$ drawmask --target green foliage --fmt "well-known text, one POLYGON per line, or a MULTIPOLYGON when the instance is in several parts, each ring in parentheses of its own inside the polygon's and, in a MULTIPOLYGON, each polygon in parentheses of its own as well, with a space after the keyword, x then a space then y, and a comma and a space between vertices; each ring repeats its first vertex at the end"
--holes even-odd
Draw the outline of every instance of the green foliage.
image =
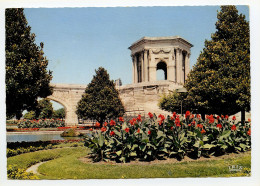
POLYGON ((46 119, 44 118, 48 119, 52 118, 54 111, 53 112, 52 102, 51 104, 50 100, 46 99, 41 99, 38 103, 38 105, 37 110, 40 111, 39 117, 38 118, 42 119, 46 119))
POLYGON ((25 113, 23 117, 25 117, 23 118, 29 120, 36 119, 36 115, 35 111, 30 111, 26 113, 25 113))
POLYGON ((43 119, 35 120, 37 119, 32 120, 28 120, 24 119, 23 120, 19 120, 17 124, 18 128, 51 128, 64 127, 65 125, 65 121, 58 119, 47 119, 41 120, 43 119))
POLYGON ((76 112, 79 118, 87 118, 96 120, 102 125, 104 121, 115 117, 121 116, 123 115, 125 111, 122 103, 120 99, 119 94, 115 87, 114 82, 109 79, 109 76, 107 72, 103 67, 99 67, 99 68, 100 69, 96 70, 96 74, 93 78, 91 82, 87 87, 84 94, 83 94, 82 98, 78 103, 76 112))
POLYGON ((71 129, 67 129, 62 133, 59 135, 62 137, 75 137, 82 136, 82 134, 78 132, 74 129, 70 128, 71 129))
POLYGON ((165 119, 164 115, 159 115, 160 120, 158 121, 156 116, 152 117, 148 120, 141 122, 140 117, 134 118, 128 122, 120 122, 116 124, 113 121, 101 128, 101 131, 92 131, 90 136, 86 136, 85 146, 91 149, 91 156, 94 161, 106 161, 127 162, 138 159, 140 160, 149 161, 156 159, 161 159, 171 157, 179 159, 183 159, 185 155, 195 158, 199 158, 202 154, 203 156, 216 155, 222 155, 231 152, 243 152, 249 150, 251 147, 251 123, 235 123, 235 120, 229 121, 228 117, 224 118, 218 116, 216 120, 212 115, 207 117, 205 121, 201 120, 199 114, 195 119, 195 116, 190 114, 190 112, 186 112, 185 117, 181 119, 175 112, 172 117, 169 116, 165 119))
POLYGON ((195 65, 189 74, 185 86, 188 91, 187 99, 194 103, 195 108, 197 108, 200 113, 230 114, 228 115, 234 114, 240 111, 250 111, 250 55, 249 32, 249 23, 245 20, 245 16, 241 14, 239 16, 235 6, 221 6, 221 10, 217 16, 218 20, 216 23, 216 32, 212 36, 212 40, 205 40, 205 47, 199 57, 195 65))
POLYGON ((60 108, 60 109, 54 111, 53 115, 53 119, 54 118, 64 119, 65 117, 65 112, 64 108, 60 108))
POLYGON ((187 97, 186 93, 177 93, 177 91, 173 91, 175 92, 172 92, 167 95, 164 94, 160 99, 158 104, 160 109, 165 110, 171 112, 177 111, 175 112, 180 113, 181 113, 181 103, 182 105, 182 110, 189 110, 191 107, 191 103, 186 99, 187 97))
POLYGON ((31 29, 28 25, 22 9, 18 9, 10 8, 5 11, 6 19, 6 45, 5 47, 6 57, 6 110, 7 116, 15 116, 19 119, 22 115, 22 110, 32 110, 36 108, 37 104, 37 97, 46 97, 52 93, 49 83, 52 78, 51 71, 48 72, 47 69, 48 62, 43 55, 43 43, 40 44, 40 47, 35 44, 35 34, 30 33, 31 29))

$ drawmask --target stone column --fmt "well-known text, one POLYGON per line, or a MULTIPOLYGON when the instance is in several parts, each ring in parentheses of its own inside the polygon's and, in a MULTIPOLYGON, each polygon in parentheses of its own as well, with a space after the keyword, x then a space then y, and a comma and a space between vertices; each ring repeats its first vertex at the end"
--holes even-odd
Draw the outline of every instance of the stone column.
POLYGON ((138 82, 138 78, 137 65, 137 57, 134 53, 134 72, 135 76, 134 74, 135 79, 134 83, 137 83, 138 82))
POLYGON ((141 82, 144 82, 144 52, 142 51, 140 55, 141 61, 140 59, 141 65, 141 82))
POLYGON ((174 62, 174 50, 175 49, 171 50, 167 66, 167 80, 175 81, 175 77, 174 70, 175 72, 174 67, 175 69, 174 62))
POLYGON ((144 76, 143 82, 144 80, 144 82, 148 82, 148 65, 147 54, 147 50, 144 50, 144 72, 143 70, 144 76))
POLYGON ((134 59, 134 55, 131 55, 132 59, 132 83, 135 83, 135 66, 134 59))
POLYGON ((182 49, 178 48, 176 50, 176 79, 177 77, 176 82, 179 83, 181 82, 181 68, 182 64, 181 66, 182 59, 181 54, 181 50, 182 49))

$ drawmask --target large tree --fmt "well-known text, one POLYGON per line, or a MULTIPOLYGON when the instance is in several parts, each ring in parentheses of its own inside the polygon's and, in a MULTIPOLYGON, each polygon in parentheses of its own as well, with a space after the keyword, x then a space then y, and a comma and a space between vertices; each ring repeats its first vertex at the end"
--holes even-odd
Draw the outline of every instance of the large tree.
POLYGON ((102 125, 104 121, 109 119, 116 118, 123 115, 125 111, 118 92, 115 87, 114 82, 110 80, 107 71, 103 67, 99 67, 99 69, 95 71, 96 73, 91 82, 87 87, 81 99, 78 103, 76 112, 80 119, 81 118, 87 119, 92 119, 96 120, 102 125))
POLYGON ((249 23, 245 20, 245 16, 241 14, 239 15, 235 6, 221 6, 221 10, 217 15, 218 20, 216 23, 216 32, 211 36, 211 40, 205 42, 205 47, 201 53, 194 67, 189 74, 188 79, 185 85, 188 91, 188 98, 193 102, 200 112, 205 113, 228 114, 233 114, 242 111, 250 111, 250 55, 249 32, 249 23))
POLYGON ((5 13, 6 23, 6 44, 5 48, 6 54, 6 109, 7 116, 15 116, 19 119, 22 115, 22 110, 32 110, 36 108, 38 103, 37 102, 37 97, 46 97, 52 93, 51 86, 50 88, 49 83, 52 78, 51 72, 47 70, 48 61, 43 55, 43 42, 38 47, 35 43, 35 34, 32 34, 30 26, 28 24, 24 14, 23 9, 15 9, 6 9, 5 13))
POLYGON ((37 112, 38 110, 37 115, 39 115, 38 118, 43 119, 47 118, 49 119, 53 117, 54 111, 52 106, 52 102, 51 104, 50 100, 46 99, 41 99, 38 103, 37 112))

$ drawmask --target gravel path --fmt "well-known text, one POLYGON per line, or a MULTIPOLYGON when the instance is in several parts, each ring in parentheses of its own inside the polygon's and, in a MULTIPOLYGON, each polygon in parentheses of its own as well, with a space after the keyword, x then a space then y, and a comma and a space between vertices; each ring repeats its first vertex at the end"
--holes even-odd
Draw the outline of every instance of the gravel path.
POLYGON ((44 162, 40 162, 36 164, 33 165, 26 170, 26 172, 33 172, 33 174, 39 174, 37 170, 38 170, 38 167, 44 163, 48 162, 46 161, 44 162))

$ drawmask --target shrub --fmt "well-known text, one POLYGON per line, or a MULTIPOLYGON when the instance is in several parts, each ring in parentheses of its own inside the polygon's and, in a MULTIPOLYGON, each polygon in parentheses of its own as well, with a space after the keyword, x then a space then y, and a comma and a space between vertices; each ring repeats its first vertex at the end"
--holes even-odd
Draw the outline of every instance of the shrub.
POLYGON ((26 172, 25 169, 21 169, 16 167, 18 166, 13 166, 9 165, 7 169, 7 175, 9 179, 39 179, 38 177, 31 172, 26 172))
POLYGON ((24 120, 19 120, 17 124, 18 126, 18 128, 51 128, 64 127, 65 125, 65 121, 60 119, 48 119, 30 120, 22 119, 24 120))
POLYGON ((166 119, 163 115, 156 116, 150 113, 149 114, 150 119, 142 121, 141 116, 131 119, 128 123, 122 120, 117 123, 112 120, 108 123, 105 123, 101 130, 93 131, 85 138, 85 146, 91 149, 91 156, 94 161, 110 161, 125 162, 137 159, 147 161, 171 157, 181 159, 186 155, 190 156, 194 158, 199 158, 200 156, 219 155, 231 152, 244 151, 251 149, 251 123, 249 122, 243 124, 240 122, 236 122, 234 118, 232 121, 228 121, 228 116, 215 116, 211 115, 206 117, 204 122, 199 115, 193 115, 188 110, 183 118, 175 113, 170 117, 168 115, 166 119))

